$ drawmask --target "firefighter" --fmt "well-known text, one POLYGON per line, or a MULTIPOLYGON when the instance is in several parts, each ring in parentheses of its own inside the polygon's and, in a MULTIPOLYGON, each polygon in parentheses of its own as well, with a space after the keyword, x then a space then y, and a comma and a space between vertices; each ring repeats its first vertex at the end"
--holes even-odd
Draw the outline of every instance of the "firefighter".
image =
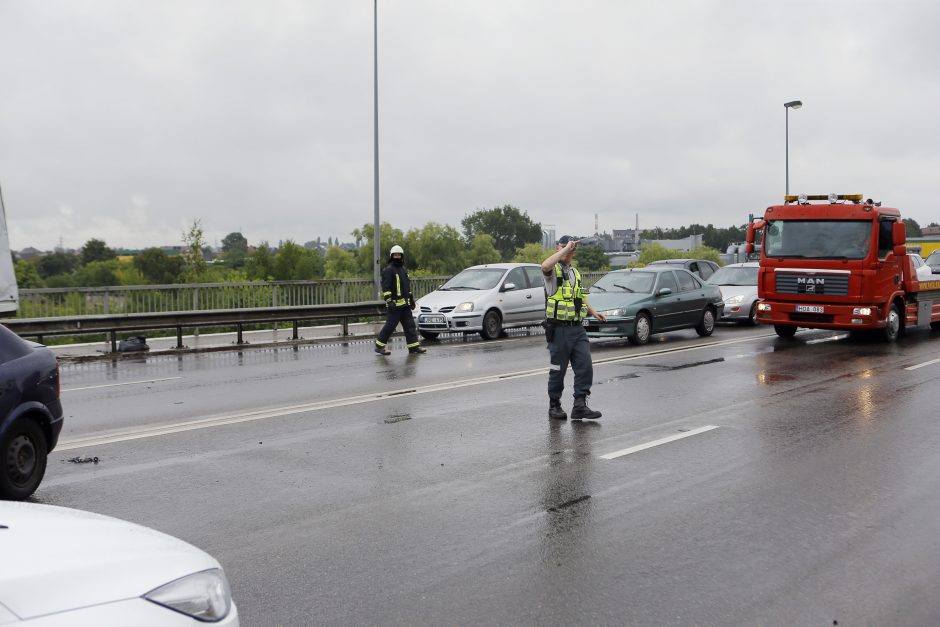
POLYGON ((390 250, 389 263, 383 271, 382 282, 383 297, 387 307, 387 319, 375 342, 375 352, 380 355, 390 355, 387 345, 389 338, 400 322, 405 332, 409 353, 416 354, 427 353, 426 349, 420 346, 415 322, 412 311, 417 307, 411 291, 410 281, 404 265, 404 253, 402 247, 395 244, 390 250))
POLYGON ((571 265, 577 246, 578 241, 567 235, 559 239, 556 246, 556 252, 543 261, 541 265, 547 296, 546 319, 545 324, 550 360, 548 385, 549 407, 549 418, 564 420, 568 417, 561 405, 565 375, 570 362, 574 375, 574 404, 571 414, 572 420, 601 418, 601 412, 590 409, 587 404, 593 378, 593 369, 589 340, 581 321, 588 313, 601 322, 606 321, 606 317, 592 308, 587 302, 579 271, 571 265))

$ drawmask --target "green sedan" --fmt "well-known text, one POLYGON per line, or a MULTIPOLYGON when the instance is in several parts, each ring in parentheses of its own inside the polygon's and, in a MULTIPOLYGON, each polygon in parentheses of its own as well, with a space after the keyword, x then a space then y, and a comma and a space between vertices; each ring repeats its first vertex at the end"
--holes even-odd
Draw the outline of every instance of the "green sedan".
POLYGON ((694 328, 701 337, 713 334, 716 321, 721 317, 724 305, 718 286, 703 282, 686 270, 677 268, 648 266, 643 268, 615 270, 600 278, 590 289, 589 301, 593 309, 607 317, 604 323, 590 316, 583 322, 589 337, 626 337, 633 345, 647 344, 652 334, 681 329, 694 328))

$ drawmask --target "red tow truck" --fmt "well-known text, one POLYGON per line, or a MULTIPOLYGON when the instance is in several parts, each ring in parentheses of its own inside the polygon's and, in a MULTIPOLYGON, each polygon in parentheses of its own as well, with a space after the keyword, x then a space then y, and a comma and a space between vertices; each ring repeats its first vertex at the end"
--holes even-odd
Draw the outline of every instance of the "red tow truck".
POLYGON ((898 209, 887 207, 857 194, 843 195, 785 196, 784 204, 767 207, 763 217, 751 221, 747 229, 746 252, 753 253, 758 238, 760 246, 757 323, 773 325, 778 336, 790 338, 800 327, 857 331, 876 330, 891 343, 908 328, 918 326, 940 327, 940 280, 919 281, 905 246, 906 228, 898 209))

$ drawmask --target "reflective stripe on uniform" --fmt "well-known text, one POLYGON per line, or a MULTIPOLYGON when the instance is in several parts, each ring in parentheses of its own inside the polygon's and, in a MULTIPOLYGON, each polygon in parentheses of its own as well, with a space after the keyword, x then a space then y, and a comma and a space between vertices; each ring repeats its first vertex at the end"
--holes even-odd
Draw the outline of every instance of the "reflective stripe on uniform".
POLYGON ((554 267, 556 282, 560 283, 554 294, 547 297, 546 308, 546 318, 564 321, 580 320, 586 316, 587 310, 584 294, 582 288, 580 273, 576 268, 570 268, 576 277, 573 285, 562 270, 561 264, 556 263, 554 267), (581 300, 581 308, 576 307, 576 300, 581 300))

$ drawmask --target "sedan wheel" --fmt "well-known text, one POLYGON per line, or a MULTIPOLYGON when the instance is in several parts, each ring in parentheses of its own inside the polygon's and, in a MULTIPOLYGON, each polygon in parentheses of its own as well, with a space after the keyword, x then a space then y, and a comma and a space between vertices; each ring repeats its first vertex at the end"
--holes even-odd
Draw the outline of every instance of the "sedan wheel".
POLYGON ((758 326, 757 317, 757 302, 753 303, 749 313, 749 317, 747 323, 748 325, 753 326, 758 326))
POLYGON ((632 335, 628 336, 628 341, 634 345, 643 345, 649 342, 651 331, 651 323, 649 315, 645 313, 639 313, 636 319, 634 331, 632 335))
POLYGON ((715 327, 715 314, 711 307, 706 307, 699 323, 696 327, 696 331, 698 335, 704 337, 712 335, 715 327))
POLYGON ((500 334, 502 330, 500 314, 495 309, 487 312, 484 317, 480 334, 485 340, 489 340, 496 339, 500 334))
POLYGON ((45 436, 39 426, 31 419, 21 418, 14 423, 0 443, 0 498, 21 500, 32 494, 38 487, 44 475, 47 461, 47 453, 45 436))

